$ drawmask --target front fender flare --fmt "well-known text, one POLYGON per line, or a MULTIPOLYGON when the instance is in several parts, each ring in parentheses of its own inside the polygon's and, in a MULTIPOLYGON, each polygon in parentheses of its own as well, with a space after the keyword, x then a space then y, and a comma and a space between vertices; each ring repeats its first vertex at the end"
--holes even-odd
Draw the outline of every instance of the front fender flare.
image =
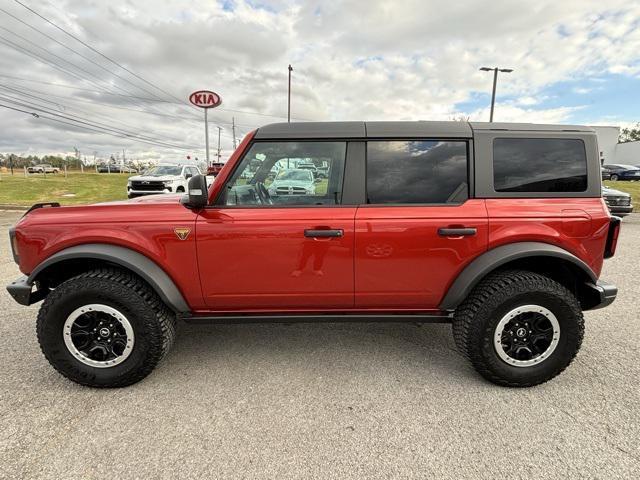
POLYGON ((571 263, 583 271, 594 285, 597 281, 597 276, 587 264, 571 253, 557 246, 540 242, 518 242, 497 247, 482 254, 465 267, 448 290, 439 308, 444 311, 455 310, 458 306, 471 292, 474 287, 490 272, 512 261, 528 257, 555 257, 571 263))
POLYGON ((107 244, 94 243, 69 247, 54 254, 36 266, 27 278, 27 282, 30 286, 38 279, 38 275, 51 266, 64 261, 84 258, 100 260, 124 267, 144 279, 170 308, 177 313, 186 313, 190 310, 182 294, 173 281, 161 267, 151 259, 142 254, 128 248, 107 244))

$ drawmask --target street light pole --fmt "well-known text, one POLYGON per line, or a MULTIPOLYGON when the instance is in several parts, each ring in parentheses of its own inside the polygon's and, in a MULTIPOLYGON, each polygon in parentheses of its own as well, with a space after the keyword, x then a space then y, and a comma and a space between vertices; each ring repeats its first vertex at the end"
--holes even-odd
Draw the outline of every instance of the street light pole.
POLYGON ((493 83, 491 104, 490 115, 490 122, 493 122, 495 103, 497 82, 498 72, 509 73, 513 71, 513 69, 501 69, 497 67, 492 68, 486 67, 481 67, 480 70, 483 71, 494 71, 493 83))
POLYGON ((291 73, 293 70, 292 66, 289 63, 288 70, 288 114, 287 119, 288 117, 288 123, 290 123, 290 121, 291 115, 290 117, 291 109, 291 73))

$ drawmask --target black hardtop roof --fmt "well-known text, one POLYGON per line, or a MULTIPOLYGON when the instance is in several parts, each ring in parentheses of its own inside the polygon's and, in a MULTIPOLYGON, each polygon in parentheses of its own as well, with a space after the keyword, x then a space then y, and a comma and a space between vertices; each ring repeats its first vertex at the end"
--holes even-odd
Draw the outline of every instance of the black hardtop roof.
POLYGON ((422 137, 443 138, 472 138, 474 130, 481 131, 491 130, 512 131, 565 132, 569 131, 582 132, 595 132, 590 127, 570 125, 553 125, 522 123, 470 122, 452 121, 376 121, 372 122, 352 121, 343 122, 300 122, 268 124, 259 128, 256 133, 255 139, 350 138, 418 138, 422 137))

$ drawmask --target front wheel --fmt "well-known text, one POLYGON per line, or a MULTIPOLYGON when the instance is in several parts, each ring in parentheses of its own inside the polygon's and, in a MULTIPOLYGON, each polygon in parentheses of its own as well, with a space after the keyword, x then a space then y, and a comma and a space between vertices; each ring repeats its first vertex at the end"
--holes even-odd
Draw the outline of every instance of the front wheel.
POLYGON ((619 180, 619 176, 616 174, 612 174, 610 178, 611 181, 617 181, 619 180))
POLYGON ((580 348, 584 330, 584 321, 580 306, 574 295, 562 285, 549 278, 532 272, 512 270, 491 274, 479 284, 456 311, 453 323, 454 337, 459 350, 469 359, 476 370, 488 380, 501 386, 526 387, 546 382, 560 373, 570 364, 580 348))
POLYGON ((175 316, 148 285, 137 277, 119 269, 105 268, 83 273, 60 284, 45 300, 38 315, 37 326, 38 339, 43 353, 53 367, 63 375, 79 384, 96 387, 122 387, 135 383, 148 375, 170 349, 175 337, 175 316))

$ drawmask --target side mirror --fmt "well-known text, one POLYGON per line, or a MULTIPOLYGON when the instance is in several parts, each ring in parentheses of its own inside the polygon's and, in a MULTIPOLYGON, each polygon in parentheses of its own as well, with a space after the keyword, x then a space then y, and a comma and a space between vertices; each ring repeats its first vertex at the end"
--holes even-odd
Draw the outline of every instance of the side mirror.
POLYGON ((192 173, 185 173, 185 179, 193 178, 191 177, 193 176, 192 173))
POLYGON ((195 209, 204 208, 208 203, 208 192, 206 178, 204 175, 195 175, 188 180, 187 193, 181 198, 181 203, 188 208, 195 209))

